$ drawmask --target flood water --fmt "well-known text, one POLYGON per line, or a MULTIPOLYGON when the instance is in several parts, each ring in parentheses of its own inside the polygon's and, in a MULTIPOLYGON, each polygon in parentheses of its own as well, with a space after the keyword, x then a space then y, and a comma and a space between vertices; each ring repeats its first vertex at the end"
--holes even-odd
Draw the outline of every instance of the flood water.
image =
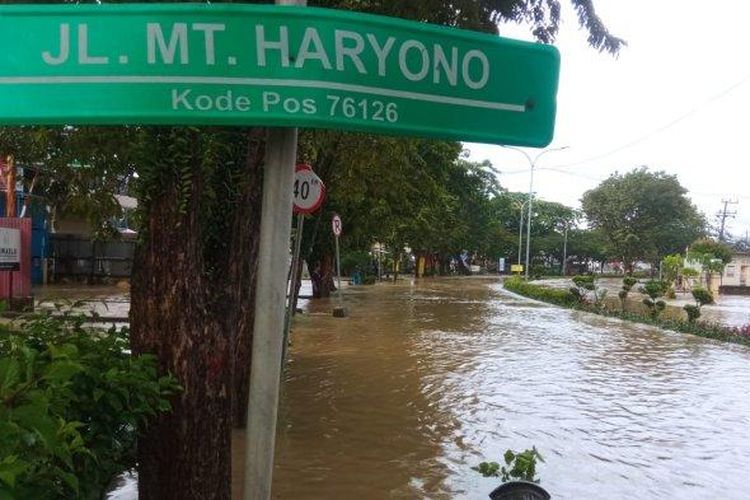
POLYGON ((470 468, 483 460, 499 460, 507 447, 520 450, 536 445, 547 461, 538 469, 543 484, 557 499, 749 498, 750 490, 750 349, 544 305, 506 293, 497 281, 456 279, 352 288, 346 295, 350 316, 342 320, 330 316, 331 302, 310 302, 307 316, 297 316, 280 408, 273 496, 282 499, 485 498, 498 481, 481 477, 470 468))

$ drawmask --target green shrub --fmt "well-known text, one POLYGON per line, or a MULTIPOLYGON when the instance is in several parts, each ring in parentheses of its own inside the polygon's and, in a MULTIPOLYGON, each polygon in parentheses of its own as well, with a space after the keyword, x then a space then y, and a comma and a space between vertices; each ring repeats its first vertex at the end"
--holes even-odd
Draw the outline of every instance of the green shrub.
POLYGON ((669 284, 667 282, 658 280, 650 280, 643 285, 639 291, 648 296, 641 301, 649 310, 649 312, 653 319, 657 319, 661 312, 665 311, 666 304, 663 300, 659 300, 660 297, 663 297, 669 288, 669 284))
POLYGON ((546 287, 530 283, 518 277, 509 278, 504 281, 504 287, 509 290, 524 296, 559 305, 569 307, 575 305, 578 301, 577 297, 568 290, 556 289, 546 287))
POLYGON ((699 318, 701 314, 699 306, 690 304, 688 304, 683 306, 683 308, 686 312, 688 317, 688 322, 693 323, 699 318))
POLYGON ((623 282, 622 289, 619 291, 618 296, 620 300, 621 304, 621 308, 623 312, 626 310, 626 303, 629 293, 638 280, 632 277, 624 277, 623 282))
MULTIPOLYGON (((593 307, 588 304, 580 304, 574 295, 565 290, 553 289, 534 284, 528 283, 519 278, 510 278, 505 280, 505 288, 525 296, 564 307, 580 309, 610 317, 614 317, 629 321, 646 324, 665 329, 725 341, 737 343, 750 346, 750 325, 740 328, 727 327, 719 324, 695 321, 693 322, 674 319, 663 319, 651 314, 646 315, 632 312, 593 307)), ((662 300, 653 301, 653 307, 660 312, 667 306, 662 300)))
POLYGON ((342 254, 341 259, 341 271, 344 276, 349 276, 354 272, 358 270, 364 274, 372 274, 372 257, 368 251, 351 251, 342 254))
POLYGON ((625 290, 629 292, 635 284, 639 281, 635 278, 631 277, 625 277, 623 280, 623 290, 625 290))
POLYGON ((136 428, 159 413, 171 410, 167 398, 179 389, 173 377, 158 377, 155 358, 149 355, 131 356, 128 351, 127 330, 93 331, 83 326, 84 318, 54 318, 49 315, 25 319, 17 325, 0 326, 0 498, 36 499, 71 498, 101 498, 104 489, 114 476, 135 466, 136 428))
POLYGON ((704 288, 696 288, 692 290, 692 295, 695 300, 698 307, 709 304, 713 304, 715 301, 712 292, 704 288))
POLYGON ((683 277, 692 278, 696 278, 700 275, 700 271, 696 270, 692 268, 684 268, 681 273, 683 277))
POLYGON ((588 303, 588 298, 589 292, 591 292, 592 304, 598 309, 604 306, 604 299, 608 290, 597 287, 596 281, 597 277, 594 275, 579 275, 572 278, 572 280, 576 287, 570 287, 570 292, 576 297, 581 305, 588 303))

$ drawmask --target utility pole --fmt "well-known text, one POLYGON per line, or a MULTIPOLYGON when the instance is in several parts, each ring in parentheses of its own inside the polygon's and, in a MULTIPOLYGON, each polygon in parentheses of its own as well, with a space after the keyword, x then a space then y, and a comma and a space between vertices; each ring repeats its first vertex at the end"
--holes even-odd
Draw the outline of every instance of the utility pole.
POLYGON ((717 217, 720 221, 720 228, 718 238, 721 242, 725 241, 724 237, 725 231, 725 223, 727 218, 735 218, 737 213, 736 211, 728 211, 728 205, 734 205, 738 204, 738 201, 725 199, 722 200, 723 206, 723 210, 717 213, 717 217))

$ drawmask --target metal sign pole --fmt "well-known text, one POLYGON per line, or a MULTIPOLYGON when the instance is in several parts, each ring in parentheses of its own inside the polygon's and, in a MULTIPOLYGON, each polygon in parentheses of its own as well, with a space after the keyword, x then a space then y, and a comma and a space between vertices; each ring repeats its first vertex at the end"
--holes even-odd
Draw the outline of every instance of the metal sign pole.
POLYGON ((269 129, 264 176, 260 239, 252 353, 252 362, 247 425, 244 486, 243 500, 266 500, 270 498, 280 380, 280 367, 282 355, 289 241, 291 234, 292 204, 292 192, 290 188, 293 182, 297 147, 297 129, 269 129))
POLYGON ((298 272, 301 250, 301 244, 304 225, 304 214, 299 213, 297 217, 297 225, 293 255, 291 265, 287 309, 285 318, 282 361, 282 368, 286 358, 289 335, 293 317, 295 313, 296 294, 298 278, 298 272))
POLYGON ((342 295, 341 284, 341 273, 340 262, 339 241, 339 237, 337 234, 335 237, 336 269, 337 273, 337 291, 339 306, 343 307, 342 295))

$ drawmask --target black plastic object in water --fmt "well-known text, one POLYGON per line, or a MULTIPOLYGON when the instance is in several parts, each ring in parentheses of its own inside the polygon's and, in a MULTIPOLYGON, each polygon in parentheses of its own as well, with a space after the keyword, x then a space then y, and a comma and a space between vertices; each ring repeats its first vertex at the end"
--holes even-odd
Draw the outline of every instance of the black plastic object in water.
POLYGON ((537 484, 524 481, 515 481, 502 484, 490 493, 489 497, 493 500, 549 500, 551 497, 549 493, 537 484))

